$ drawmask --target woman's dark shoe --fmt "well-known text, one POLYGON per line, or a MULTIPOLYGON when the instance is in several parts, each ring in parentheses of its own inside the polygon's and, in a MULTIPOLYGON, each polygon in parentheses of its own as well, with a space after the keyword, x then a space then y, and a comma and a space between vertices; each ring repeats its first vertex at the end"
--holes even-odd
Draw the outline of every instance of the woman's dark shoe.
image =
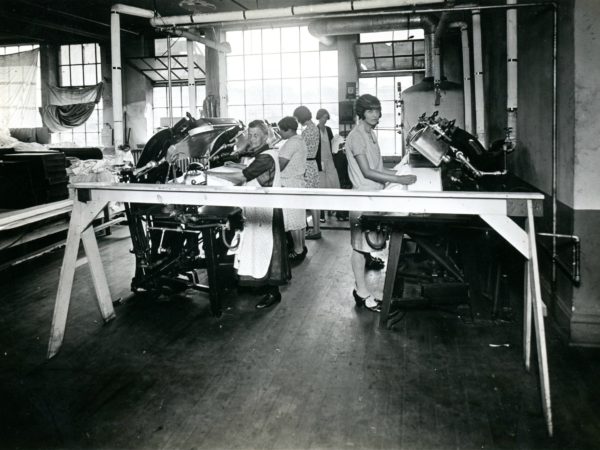
POLYGON ((288 258, 291 263, 298 263, 302 261, 306 258, 307 252, 307 248, 305 245, 302 252, 300 253, 296 253, 292 251, 288 254, 288 258))
POLYGON ((369 255, 366 258, 365 262, 365 266, 367 270, 380 270, 384 268, 385 266, 385 262, 380 258, 369 255))
POLYGON ((305 236, 305 239, 310 240, 316 240, 321 239, 322 236, 320 231, 318 232, 314 232, 305 236))
POLYGON ((353 290, 353 296, 357 307, 361 307, 363 306, 371 311, 376 312, 381 312, 381 305, 382 301, 370 295, 366 297, 362 297, 357 294, 356 290, 353 290))
POLYGON ((270 292, 268 293, 255 305, 256 309, 264 309, 274 305, 275 304, 280 302, 282 297, 281 298, 281 294, 278 290, 277 292, 270 292))

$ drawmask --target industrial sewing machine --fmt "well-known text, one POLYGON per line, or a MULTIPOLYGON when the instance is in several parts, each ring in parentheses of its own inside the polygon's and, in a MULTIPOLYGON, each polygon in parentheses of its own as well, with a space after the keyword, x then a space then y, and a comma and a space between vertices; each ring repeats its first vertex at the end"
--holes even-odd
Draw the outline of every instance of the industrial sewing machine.
MULTIPOLYGON (((432 217, 414 214, 408 215, 394 213, 378 214, 363 214, 362 223, 369 231, 369 243, 376 250, 382 249, 390 235, 395 232, 397 236, 394 249, 390 249, 390 264, 396 265, 391 282, 394 287, 394 306, 389 317, 383 313, 382 320, 388 325, 393 324, 394 314, 411 307, 435 306, 443 309, 451 305, 466 306, 470 314, 471 297, 489 296, 493 301, 492 315, 496 317, 510 315, 510 306, 502 305, 498 295, 502 272, 497 255, 502 247, 487 225, 477 217, 470 217, 449 215, 432 217), (482 268, 491 274, 481 283, 482 268)), ((408 153, 396 169, 398 174, 415 174, 418 182, 407 187, 390 186, 391 189, 406 189, 412 191, 526 192, 533 189, 507 172, 507 157, 514 150, 508 129, 506 140, 495 143, 489 151, 471 134, 434 112, 431 116, 422 115, 406 136, 408 153)))
MULTIPOLYGON (((243 220, 240 208, 236 207, 147 204, 126 203, 125 208, 135 256, 136 269, 131 284, 132 291, 136 293, 170 293, 179 292, 189 288, 209 293, 212 312, 218 316, 221 310, 220 291, 222 287, 231 284, 233 257, 227 255, 229 248, 235 245, 235 231, 242 227, 243 220), (204 270, 207 274, 208 285, 202 283, 204 270)), ((195 119, 188 115, 172 127, 157 132, 146 144, 135 167, 124 167, 121 172, 121 181, 128 183, 152 183, 157 184, 180 183, 191 185, 210 185, 207 169, 221 166, 234 149, 235 140, 244 127, 235 119, 195 119), (177 163, 172 163, 173 155, 178 157, 177 163)))

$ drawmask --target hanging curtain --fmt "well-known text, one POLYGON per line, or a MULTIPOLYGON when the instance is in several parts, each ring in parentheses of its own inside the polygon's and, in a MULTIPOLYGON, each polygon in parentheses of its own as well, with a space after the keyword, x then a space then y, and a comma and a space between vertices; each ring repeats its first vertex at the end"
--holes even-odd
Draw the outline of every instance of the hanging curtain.
POLYGON ((52 105, 46 106, 40 109, 44 125, 49 128, 51 132, 56 132, 65 131, 79 126, 86 122, 93 112, 95 108, 96 104, 92 102, 92 103, 75 104, 62 106, 52 105))
POLYGON ((37 89, 39 48, 34 50, 5 55, 0 55, 0 128, 12 128, 35 127, 40 126, 40 120, 37 110, 37 89))
POLYGON ((94 86, 79 88, 69 88, 49 87, 49 105, 40 108, 40 111, 44 125, 49 128, 51 132, 56 132, 65 131, 79 126, 86 122, 94 110, 96 103, 98 103, 102 97, 103 83, 101 82, 94 86))
POLYGON ((48 86, 48 104, 50 105, 61 106, 85 103, 98 103, 102 97, 103 83, 101 82, 96 85, 79 88, 48 86))

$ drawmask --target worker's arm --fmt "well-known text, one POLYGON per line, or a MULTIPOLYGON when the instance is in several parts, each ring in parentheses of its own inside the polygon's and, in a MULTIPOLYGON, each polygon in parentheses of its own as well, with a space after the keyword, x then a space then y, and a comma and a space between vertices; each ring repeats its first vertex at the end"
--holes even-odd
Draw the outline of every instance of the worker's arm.
POLYGON ((233 172, 234 171, 223 172, 225 171, 219 171, 219 167, 214 169, 211 169, 206 172, 211 175, 231 182, 235 185, 241 185, 245 183, 246 179, 241 170, 233 172))
POLYGON ((288 164, 290 160, 280 157, 278 158, 279 162, 280 170, 283 171, 288 164))
POLYGON ((383 172, 378 170, 372 169, 369 165, 367 158, 364 154, 357 154, 355 157, 363 176, 368 179, 376 182, 384 184, 388 182, 409 185, 415 183, 417 179, 415 175, 397 175, 393 174, 388 171, 383 172))

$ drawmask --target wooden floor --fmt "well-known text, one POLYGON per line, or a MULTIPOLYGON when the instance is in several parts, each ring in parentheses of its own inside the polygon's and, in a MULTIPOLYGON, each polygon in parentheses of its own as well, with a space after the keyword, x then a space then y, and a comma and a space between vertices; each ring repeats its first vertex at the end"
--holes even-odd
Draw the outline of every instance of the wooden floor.
MULTIPOLYGON (((537 371, 524 371, 521 347, 521 321, 497 322, 490 320, 490 304, 475 304, 475 321, 463 320, 454 313, 435 311, 409 312, 393 331, 380 331, 376 314, 353 307, 348 230, 324 230, 322 240, 308 242, 309 258, 293 272, 293 282, 283 290, 284 301, 270 310, 255 311, 256 297, 231 291, 226 300, 228 307, 222 319, 211 317, 205 296, 195 292, 186 297, 145 299, 130 297, 129 287, 134 265, 125 228, 99 240, 114 299, 123 299, 116 309, 117 319, 104 325, 97 308, 85 258, 80 259, 63 348, 54 360, 45 359, 61 257, 60 251, 3 273, 0 283, 0 448, 265 449, 333 449, 532 448, 579 449, 600 447, 600 351, 567 347, 549 330, 549 357, 555 428, 555 438, 548 438, 541 410, 537 371)), ((381 293, 382 276, 374 271, 369 282, 381 293)), ((513 299, 516 309, 521 307, 520 299, 513 299)))

